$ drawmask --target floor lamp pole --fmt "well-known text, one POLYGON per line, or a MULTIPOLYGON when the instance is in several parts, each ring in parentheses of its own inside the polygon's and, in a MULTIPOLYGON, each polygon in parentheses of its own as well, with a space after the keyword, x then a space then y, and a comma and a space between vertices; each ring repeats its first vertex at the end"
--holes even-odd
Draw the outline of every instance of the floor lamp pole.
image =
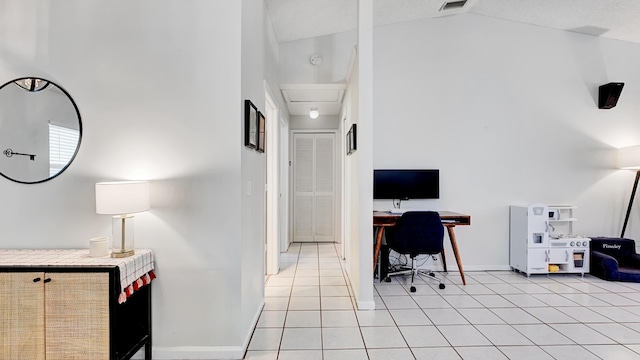
POLYGON ((636 191, 640 177, 640 169, 638 170, 637 170, 635 179, 633 187, 628 206, 623 226, 622 231, 620 237, 624 239, 624 234, 626 229, 630 214, 633 202, 635 197, 636 191))

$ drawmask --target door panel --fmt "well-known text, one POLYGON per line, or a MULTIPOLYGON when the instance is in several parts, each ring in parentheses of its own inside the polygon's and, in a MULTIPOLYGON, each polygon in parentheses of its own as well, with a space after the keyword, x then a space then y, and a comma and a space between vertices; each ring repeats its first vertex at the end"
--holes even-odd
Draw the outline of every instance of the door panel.
POLYGON ((549 259, 549 263, 554 264, 565 264, 569 263, 570 260, 569 251, 568 249, 550 249, 549 252, 550 252, 549 259))
POLYGON ((46 341, 47 345, 46 360, 109 360, 109 273, 47 273, 46 277, 52 280, 45 285, 45 295, 46 341))
POLYGON ((528 248, 528 274, 535 273, 548 273, 548 250, 546 249, 528 248))
POLYGON ((29 359, 34 360, 45 360, 44 315, 44 274, 39 272, 10 273, 0 273, 0 359, 13 360, 29 359))
POLYGON ((296 200, 294 218, 294 241, 313 241, 313 195, 296 195, 295 202, 296 200))
POLYGON ((293 230, 294 241, 310 242, 313 241, 313 216, 314 196, 313 192, 314 184, 314 166, 313 162, 314 154, 314 139, 313 135, 307 134, 297 134, 294 138, 294 164, 293 168, 294 172, 294 209, 293 216, 294 232, 293 230))
POLYGON ((314 236, 317 241, 334 241, 334 197, 330 195, 316 195, 316 224, 314 236))

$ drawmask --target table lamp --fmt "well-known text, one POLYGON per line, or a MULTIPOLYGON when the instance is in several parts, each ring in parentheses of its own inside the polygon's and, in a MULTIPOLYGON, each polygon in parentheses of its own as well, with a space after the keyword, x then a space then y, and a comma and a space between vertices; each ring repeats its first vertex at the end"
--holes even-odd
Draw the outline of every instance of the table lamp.
POLYGON ((101 182, 95 184, 96 196, 96 213, 114 215, 112 218, 112 250, 111 257, 118 258, 134 255, 134 217, 132 214, 145 211, 150 209, 149 190, 149 183, 145 181, 124 181, 120 182, 101 182))
POLYGON ((619 149, 618 158, 618 167, 622 169, 632 169, 636 170, 636 174, 634 183, 628 206, 622 230, 620 237, 624 239, 624 234, 626 229, 635 195, 638 184, 640 177, 640 145, 633 146, 625 147, 619 149))

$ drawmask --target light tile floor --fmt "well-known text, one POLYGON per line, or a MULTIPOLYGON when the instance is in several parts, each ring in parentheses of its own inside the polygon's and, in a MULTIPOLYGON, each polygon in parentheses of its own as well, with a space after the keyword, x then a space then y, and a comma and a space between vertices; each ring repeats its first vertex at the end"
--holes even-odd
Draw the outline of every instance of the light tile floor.
POLYGON ((640 284, 606 282, 592 276, 559 275, 528 277, 507 271, 466 272, 467 285, 463 286, 458 272, 436 275, 445 278, 446 288, 440 291, 436 283, 417 282, 417 293, 410 293, 405 279, 396 276, 390 284, 374 280, 376 311, 358 311, 353 304, 352 292, 337 253, 335 244, 306 244, 292 244, 288 252, 281 256, 281 270, 278 275, 267 277, 265 293, 265 305, 250 343, 245 359, 260 360, 394 360, 427 359, 581 359, 640 359, 640 284))

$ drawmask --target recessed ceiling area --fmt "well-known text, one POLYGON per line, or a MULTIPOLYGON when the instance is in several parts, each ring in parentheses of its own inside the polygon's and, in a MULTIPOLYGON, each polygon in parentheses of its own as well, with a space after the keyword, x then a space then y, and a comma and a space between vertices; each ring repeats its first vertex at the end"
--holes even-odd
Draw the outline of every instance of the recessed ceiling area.
POLYGON ((290 115, 297 116, 308 116, 309 112, 311 108, 317 108, 321 116, 332 115, 339 115, 343 98, 346 90, 346 84, 281 84, 281 91, 287 105, 290 115))

